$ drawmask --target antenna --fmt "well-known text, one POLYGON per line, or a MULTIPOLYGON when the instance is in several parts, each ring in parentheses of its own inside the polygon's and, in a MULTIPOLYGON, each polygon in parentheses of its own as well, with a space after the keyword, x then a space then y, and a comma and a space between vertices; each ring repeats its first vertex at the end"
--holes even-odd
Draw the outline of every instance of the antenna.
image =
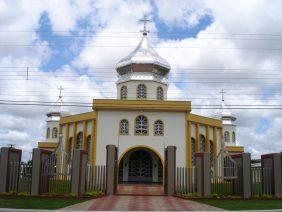
POLYGON ((148 31, 149 32, 146 27, 147 23, 152 21, 146 17, 148 16, 144 15, 142 19, 139 19, 139 22, 143 22, 143 30, 140 31, 144 34, 142 35, 147 35, 148 31))

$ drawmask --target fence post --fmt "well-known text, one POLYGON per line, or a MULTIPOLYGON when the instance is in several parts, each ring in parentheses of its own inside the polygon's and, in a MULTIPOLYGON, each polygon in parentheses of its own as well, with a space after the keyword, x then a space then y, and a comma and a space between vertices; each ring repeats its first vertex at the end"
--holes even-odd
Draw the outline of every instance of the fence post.
POLYGON ((176 147, 174 146, 167 146, 166 150, 165 151, 165 181, 166 181, 164 185, 165 185, 165 191, 166 195, 170 196, 175 194, 175 188, 176 164, 176 147))
POLYGON ((196 158, 196 170, 197 186, 197 190, 198 196, 205 197, 207 197, 211 195, 211 168, 210 157, 210 153, 204 152, 200 153, 197 153, 195 154, 196 158))
POLYGON ((239 153, 241 154, 236 154, 231 156, 233 160, 237 163, 238 171, 238 183, 234 185, 238 188, 235 188, 240 191, 240 193, 243 197, 244 198, 250 198, 251 196, 252 181, 251 180, 251 154, 249 153, 239 153), (241 187, 241 191, 240 189, 239 187, 241 187))
POLYGON ((267 169, 267 168, 271 169, 271 177, 268 178, 267 176, 263 175, 263 188, 267 187, 266 186, 266 185, 270 185, 271 192, 274 196, 275 197, 282 197, 282 178, 281 180, 282 171, 281 153, 275 153, 271 154, 261 155, 261 160, 263 169, 267 169), (271 182, 266 181, 268 180, 271 180, 271 182))
MULTIPOLYGON (((42 176, 42 162, 48 158, 53 153, 50 151, 38 148, 34 148, 33 150, 32 157, 32 174, 31 191, 31 195, 36 196, 40 194, 41 193, 40 189, 48 185, 42 185, 41 180, 43 183, 42 176)), ((47 183, 49 182, 45 181, 43 182, 47 183)))
POLYGON ((75 196, 79 197, 84 194, 85 190, 86 177, 87 159, 87 152, 84 150, 75 150, 72 162, 72 167, 71 186, 71 191, 75 196))
POLYGON ((11 190, 10 189, 17 192, 18 188, 18 184, 20 171, 20 166, 22 150, 16 149, 9 147, 2 147, 1 150, 0 172, 0 193, 8 192, 11 190), (14 162, 14 164, 10 163, 14 162))
POLYGON ((106 156, 106 194, 109 195, 113 195, 116 193, 117 179, 117 147, 114 145, 107 145, 106 148, 107 153, 106 156))

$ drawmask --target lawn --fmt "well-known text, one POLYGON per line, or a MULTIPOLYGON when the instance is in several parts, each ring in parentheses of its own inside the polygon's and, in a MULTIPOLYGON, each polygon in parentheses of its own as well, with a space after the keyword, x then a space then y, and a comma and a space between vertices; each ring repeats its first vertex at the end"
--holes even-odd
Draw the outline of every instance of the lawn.
POLYGON ((52 210, 61 208, 88 200, 88 199, 68 198, 56 198, 32 197, 12 196, 0 196, 0 208, 7 208, 28 209, 47 209, 52 210))
POLYGON ((264 200, 258 199, 245 200, 241 199, 214 199, 198 199, 200 200, 196 200, 196 201, 210 205, 221 208, 229 210, 261 210, 278 209, 282 209, 282 200, 280 199, 275 200, 273 199, 262 199, 264 200))

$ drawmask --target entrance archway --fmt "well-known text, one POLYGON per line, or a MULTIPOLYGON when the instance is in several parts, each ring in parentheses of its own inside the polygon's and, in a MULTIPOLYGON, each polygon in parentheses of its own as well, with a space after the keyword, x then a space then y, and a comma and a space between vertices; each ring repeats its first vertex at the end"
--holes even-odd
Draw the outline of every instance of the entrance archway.
POLYGON ((163 164, 160 157, 152 150, 148 148, 144 147, 136 147, 126 152, 121 158, 119 162, 119 168, 118 179, 120 184, 163 184, 163 164))

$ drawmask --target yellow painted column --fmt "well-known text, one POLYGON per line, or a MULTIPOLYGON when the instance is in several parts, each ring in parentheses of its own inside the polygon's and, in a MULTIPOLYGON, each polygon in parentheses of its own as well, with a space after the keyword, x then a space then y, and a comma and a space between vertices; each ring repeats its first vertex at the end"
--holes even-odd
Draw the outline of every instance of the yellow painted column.
POLYGON ((217 156, 217 129, 215 126, 213 129, 213 159, 216 160, 217 156))
POLYGON ((77 124, 75 121, 73 124, 73 142, 72 147, 73 145, 73 152, 76 148, 77 146, 77 124))
MULTIPOLYGON (((69 124, 66 124, 65 127, 66 128, 65 141, 64 140, 65 144, 64 147, 65 145, 65 150, 68 154, 69 147, 70 149, 69 138, 69 124)), ((68 158, 68 155, 67 156, 68 158)))
POLYGON ((87 138, 87 121, 84 121, 83 124, 83 136, 82 149, 85 150, 86 150, 86 147, 87 143, 86 145, 87 141, 86 142, 87 138))
POLYGON ((200 140, 199 125, 199 123, 196 123, 196 134, 195 138, 196 136, 195 140, 196 144, 195 142, 195 152, 199 152, 200 150, 200 143, 199 145, 200 140))
POLYGON ((206 125, 206 136, 205 149, 206 151, 204 152, 210 152, 210 134, 209 136, 210 132, 209 133, 210 128, 209 125, 206 125))
MULTIPOLYGON (((97 120, 93 120, 92 119, 92 124, 91 139, 91 145, 90 149, 91 149, 90 159, 90 163, 94 165, 96 164, 96 140, 97 140, 96 136, 97 128, 96 130, 97 126, 97 120)), ((97 117, 95 118, 97 119, 97 117)))
POLYGON ((191 125, 190 121, 186 121, 186 126, 187 124, 186 129, 186 167, 190 167, 191 165, 191 125))

